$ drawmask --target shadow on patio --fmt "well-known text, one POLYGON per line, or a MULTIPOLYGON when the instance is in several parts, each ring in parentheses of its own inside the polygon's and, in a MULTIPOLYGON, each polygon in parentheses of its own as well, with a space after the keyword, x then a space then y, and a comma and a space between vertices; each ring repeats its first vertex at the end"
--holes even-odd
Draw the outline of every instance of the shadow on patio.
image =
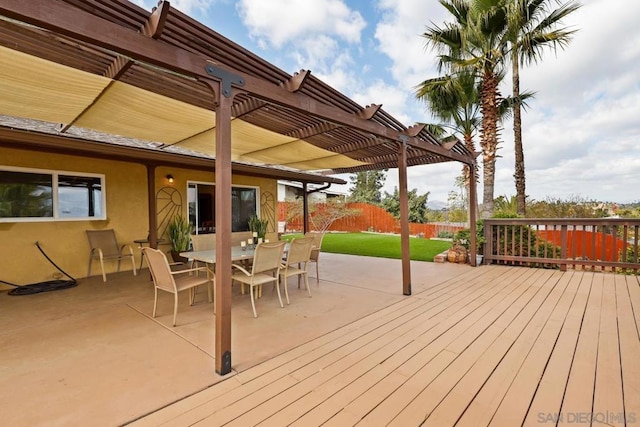
MULTIPOLYGON (((0 336, 2 352, 0 406, 4 424, 11 425, 113 425, 125 423, 200 391, 224 379, 215 373, 213 356, 214 336, 213 305, 206 302, 206 292, 199 292, 194 307, 188 307, 186 295, 181 295, 176 328, 171 327, 172 297, 164 292, 159 295, 158 318, 152 319, 153 289, 147 269, 135 278, 129 272, 110 275, 106 284, 98 276, 80 280, 77 288, 13 298, 0 292, 0 314, 3 326, 0 336)), ((275 292, 268 285, 257 305, 259 318, 253 319, 248 295, 241 296, 237 285, 234 290, 233 309, 232 376, 275 356, 402 300, 401 261, 330 254, 323 254, 319 286, 311 277, 312 299, 294 284, 289 285, 291 304, 280 310, 275 292)), ((468 266, 414 262, 412 268, 414 294, 469 270, 468 266)))

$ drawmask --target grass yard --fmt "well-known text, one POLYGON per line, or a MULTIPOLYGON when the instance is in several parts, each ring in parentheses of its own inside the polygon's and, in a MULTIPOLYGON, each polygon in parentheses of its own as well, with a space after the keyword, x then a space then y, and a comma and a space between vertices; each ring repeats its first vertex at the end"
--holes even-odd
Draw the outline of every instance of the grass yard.
MULTIPOLYGON (((398 259, 401 259, 400 239, 400 235, 393 235, 369 233, 327 233, 324 237, 322 245, 322 252, 357 255, 398 259)), ((424 261, 432 261, 435 256, 451 247, 451 243, 447 241, 432 240, 412 237, 410 243, 411 260, 424 261)), ((282 237, 288 240, 295 237, 301 237, 301 234, 290 234, 282 237)))

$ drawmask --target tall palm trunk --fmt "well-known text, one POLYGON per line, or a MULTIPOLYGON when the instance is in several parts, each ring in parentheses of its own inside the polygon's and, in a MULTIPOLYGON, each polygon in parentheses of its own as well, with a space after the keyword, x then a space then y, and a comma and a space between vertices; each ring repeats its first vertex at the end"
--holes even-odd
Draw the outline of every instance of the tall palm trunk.
POLYGON ((520 94, 519 87, 519 61, 517 49, 513 49, 511 54, 512 68, 512 75, 513 97, 516 101, 513 107, 514 142, 515 160, 514 173, 516 192, 517 214, 525 217, 526 211, 526 201, 525 168, 523 146, 522 139, 521 116, 521 103, 517 101, 520 94))
MULTIPOLYGON (((471 179, 474 179, 477 184, 479 176, 478 173, 478 168, 477 163, 471 172, 471 166, 467 165, 463 166, 463 172, 465 181, 465 185, 468 190, 471 179)), ((470 153, 475 153, 475 145, 473 139, 473 135, 470 133, 464 133, 464 142, 466 147, 470 153)), ((478 212, 478 204, 477 193, 474 201, 470 201, 476 205, 476 212, 478 212)))
POLYGON ((499 95, 498 88, 498 79, 492 69, 484 69, 483 76, 481 98, 482 121, 481 132, 481 144, 483 156, 483 194, 482 209, 481 213, 483 218, 488 218, 493 215, 494 199, 495 167, 498 140, 497 139, 497 127, 499 115, 498 110, 499 95))

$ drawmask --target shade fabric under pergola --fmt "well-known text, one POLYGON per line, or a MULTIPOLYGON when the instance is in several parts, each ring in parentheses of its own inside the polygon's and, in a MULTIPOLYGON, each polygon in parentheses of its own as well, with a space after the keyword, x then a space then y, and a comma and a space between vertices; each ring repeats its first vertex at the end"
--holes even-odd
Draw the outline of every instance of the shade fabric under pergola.
MULTIPOLYGON (((209 156, 215 156, 215 112, 177 100, 124 83, 65 66, 11 49, 0 47, 0 93, 4 93, 0 100, 0 111, 7 115, 75 126, 130 138, 145 140, 184 148, 209 156)), ((232 160, 267 165, 283 165, 301 170, 312 170, 361 166, 367 164, 317 147, 299 138, 279 134, 235 118, 232 123, 232 160)))

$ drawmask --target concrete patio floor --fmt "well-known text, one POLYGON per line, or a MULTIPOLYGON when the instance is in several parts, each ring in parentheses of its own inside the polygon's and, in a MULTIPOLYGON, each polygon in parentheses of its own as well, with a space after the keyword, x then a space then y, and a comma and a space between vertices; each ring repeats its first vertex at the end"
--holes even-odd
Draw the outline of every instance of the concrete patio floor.
MULTIPOLYGON (((276 294, 269 286, 257 304, 259 318, 253 319, 248 295, 240 295, 238 286, 234 288, 232 338, 232 374, 222 378, 214 373, 214 326, 213 305, 206 302, 206 292, 199 292, 194 306, 188 307, 186 294, 181 296, 176 328, 172 328, 172 295, 160 294, 157 317, 152 319, 153 288, 146 268, 136 278, 129 272, 111 274, 105 284, 98 276, 80 280, 77 288, 18 297, 0 293, 0 318, 3 328, 0 332, 1 364, 0 411, 4 425, 20 426, 47 425, 121 425, 153 412, 258 364, 402 300, 401 261, 323 253, 320 265, 320 285, 311 277, 312 299, 294 284, 289 285, 291 304, 280 309, 276 294)), ((470 270, 470 266, 412 262, 412 283, 415 294, 470 270)))

